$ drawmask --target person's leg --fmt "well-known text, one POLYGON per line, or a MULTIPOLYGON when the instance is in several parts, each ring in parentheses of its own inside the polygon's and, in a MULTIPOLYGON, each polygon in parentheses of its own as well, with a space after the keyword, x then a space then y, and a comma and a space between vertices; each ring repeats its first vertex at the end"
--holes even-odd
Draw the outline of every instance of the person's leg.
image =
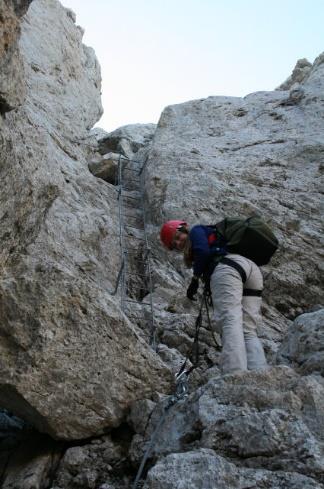
MULTIPOLYGON (((243 295, 242 305, 243 311, 243 328, 247 357, 247 365, 249 370, 255 369, 258 370, 262 370, 267 368, 267 364, 262 344, 257 334, 257 330, 262 321, 261 312, 261 297, 243 295)), ((247 280, 245 284, 245 288, 256 290, 263 290, 263 279, 259 267, 248 259, 250 267, 250 272, 247 276, 247 280)))
POLYGON ((222 339, 221 365, 223 373, 227 373, 247 370, 247 360, 243 330, 242 297, 243 285, 242 280, 238 272, 230 266, 219 263, 212 275, 210 284, 212 295, 214 311, 214 319, 216 323, 216 329, 220 332, 222 339))

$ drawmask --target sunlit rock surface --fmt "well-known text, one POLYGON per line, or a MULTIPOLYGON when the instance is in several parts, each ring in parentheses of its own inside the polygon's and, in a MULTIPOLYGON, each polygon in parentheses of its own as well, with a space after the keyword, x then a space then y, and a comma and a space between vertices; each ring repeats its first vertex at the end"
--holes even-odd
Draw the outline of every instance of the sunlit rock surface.
POLYGON ((300 315, 294 322, 289 329, 278 351, 277 360, 279 362, 292 365, 304 374, 317 373, 324 376, 324 309, 320 309, 311 313, 300 315))
POLYGON ((0 115, 13 109, 22 103, 26 94, 26 87, 24 81, 24 69, 23 64, 18 47, 18 41, 20 33, 20 17, 27 11, 28 7, 32 0, 21 0, 17 1, 11 0, 1 0, 0 3, 1 34, 0 39, 0 115))
POLYGON ((221 376, 219 371, 220 337, 212 334, 205 317, 199 335, 199 365, 190 375, 188 397, 177 402, 167 412, 142 475, 145 489, 176 489, 264 487, 269 488, 324 488, 324 385, 322 365, 322 224, 321 191, 323 168, 323 54, 312 65, 301 59, 291 77, 276 91, 251 94, 244 98, 212 97, 166 108, 158 125, 128 125, 109 134, 92 127, 101 114, 99 65, 92 50, 82 45, 82 28, 75 26, 75 14, 54 0, 33 0, 20 28, 18 19, 27 10, 28 2, 0 3, 10 47, 7 51, 0 45, 0 84, 0 210, 0 408, 8 408, 9 426, 15 421, 14 413, 24 420, 18 430, 21 446, 11 455, 0 453, 0 465, 3 487, 71 489, 130 489, 141 460, 160 421, 170 393, 170 371, 177 373, 192 349, 198 307, 184 296, 191 272, 184 269, 181 257, 167 253, 159 243, 158 230, 165 219, 182 217, 192 222, 214 223, 225 215, 260 213, 271 223, 282 244, 269 266, 265 267, 264 322, 259 331, 271 366, 268 371, 221 376), (112 295, 121 263, 116 183, 114 177, 117 153, 146 163, 146 218, 154 283, 152 298, 159 343, 157 355, 144 341, 144 327, 139 318, 133 325, 120 312, 118 295, 112 295), (92 161, 103 161, 109 153, 108 175, 89 171, 92 161), (30 431, 32 426, 59 440, 30 431))
MULTIPOLYGON (((147 197, 149 204, 149 217, 152 224, 152 243, 156 241, 160 225, 167 219, 186 219, 191 225, 200 222, 208 224, 217 222, 225 216, 260 214, 272 226, 280 241, 280 246, 269 267, 264 267, 265 284, 264 297, 264 309, 265 323, 262 334, 266 341, 280 341, 288 326, 287 318, 292 319, 303 312, 308 312, 314 304, 323 304, 323 184, 324 80, 324 55, 320 55, 315 61, 305 81, 300 84, 299 97, 289 91, 258 92, 250 94, 243 98, 227 97, 212 97, 167 107, 162 114, 155 134, 147 165, 147 197)), ((172 276, 174 270, 169 265, 165 271, 159 271, 158 283, 175 287, 177 280, 181 282, 180 275, 172 276)), ((178 271, 180 267, 178 258, 169 253, 168 258, 178 271)), ((161 249, 157 254, 159 260, 165 261, 167 254, 161 249)))
MULTIPOLYGON (((158 441, 152 449, 152 457, 157 458, 170 454, 205 448, 211 449, 238 465, 257 469, 278 470, 296 472, 324 482, 324 384, 314 376, 301 377, 288 367, 275 367, 264 373, 253 372, 214 377, 206 384, 194 392, 186 401, 182 401, 168 411, 165 422, 159 432, 158 441)), ((130 453, 134 461, 139 461, 153 433, 162 414, 163 404, 149 409, 142 408, 144 419, 139 423, 139 412, 135 404, 131 420, 137 433, 133 439, 130 453)))
POLYGON ((119 299, 111 296, 120 266, 116 196, 116 188, 90 174, 87 163, 93 142, 88 132, 102 113, 100 97, 100 69, 93 50, 81 44, 82 32, 74 23, 74 15, 55 0, 34 0, 22 23, 19 50, 24 63, 26 98, 22 106, 7 114, 1 125, 1 197, 0 312, 1 334, 0 349, 0 404, 54 437, 68 439, 78 439, 101 433, 108 428, 119 424, 131 402, 159 389, 164 390, 168 384, 168 374, 159 359, 139 337, 135 327, 128 322, 119 309, 119 299))

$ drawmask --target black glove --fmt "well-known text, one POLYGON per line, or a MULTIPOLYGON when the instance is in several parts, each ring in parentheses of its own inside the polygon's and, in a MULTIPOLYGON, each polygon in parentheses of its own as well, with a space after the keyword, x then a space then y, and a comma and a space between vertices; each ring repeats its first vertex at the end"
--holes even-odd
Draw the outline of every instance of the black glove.
POLYGON ((195 297, 194 297, 198 290, 199 285, 199 281, 197 277, 193 277, 189 286, 187 290, 187 297, 191 300, 196 300, 195 297))

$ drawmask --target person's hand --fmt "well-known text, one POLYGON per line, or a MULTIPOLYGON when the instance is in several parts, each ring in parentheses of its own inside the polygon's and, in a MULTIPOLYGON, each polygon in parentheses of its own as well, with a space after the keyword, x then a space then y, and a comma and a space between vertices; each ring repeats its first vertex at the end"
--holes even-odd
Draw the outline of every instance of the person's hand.
POLYGON ((197 299, 193 296, 195 296, 198 290, 199 285, 199 281, 197 277, 193 277, 187 290, 187 297, 191 300, 193 301, 197 299))

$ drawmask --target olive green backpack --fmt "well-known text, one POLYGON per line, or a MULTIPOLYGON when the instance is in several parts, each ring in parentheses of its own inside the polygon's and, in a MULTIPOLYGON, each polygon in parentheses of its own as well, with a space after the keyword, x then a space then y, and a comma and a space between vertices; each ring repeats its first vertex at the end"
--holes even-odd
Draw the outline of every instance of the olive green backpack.
POLYGON ((239 254, 250 259, 259 266, 268 264, 278 247, 278 240, 268 225, 258 216, 254 215, 246 219, 238 218, 226 218, 215 225, 217 239, 224 243, 227 252, 239 254))

